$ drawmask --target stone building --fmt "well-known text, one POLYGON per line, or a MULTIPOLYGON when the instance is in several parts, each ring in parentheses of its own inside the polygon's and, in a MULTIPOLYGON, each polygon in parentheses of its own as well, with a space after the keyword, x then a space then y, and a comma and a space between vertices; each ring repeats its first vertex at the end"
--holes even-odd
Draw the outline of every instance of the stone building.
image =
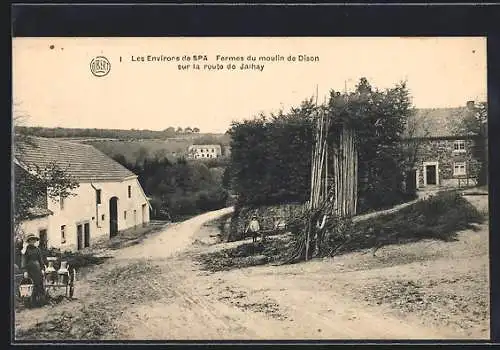
POLYGON ((205 159, 218 158, 222 156, 222 150, 220 145, 210 145, 206 144, 208 145, 193 145, 189 146, 188 151, 188 157, 192 159, 205 159))
POLYGON ((416 188, 443 187, 460 187, 476 185, 485 155, 485 141, 477 134, 458 131, 457 125, 468 113, 472 113, 474 108, 474 102, 470 101, 465 107, 451 108, 417 109, 416 118, 419 126, 414 138, 419 140, 416 155, 416 188))

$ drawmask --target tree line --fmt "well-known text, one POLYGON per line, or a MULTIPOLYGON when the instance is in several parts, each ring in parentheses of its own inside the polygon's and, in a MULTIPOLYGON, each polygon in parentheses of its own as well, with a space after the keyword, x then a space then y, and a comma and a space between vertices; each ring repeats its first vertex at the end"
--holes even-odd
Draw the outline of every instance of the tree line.
POLYGON ((129 130, 113 129, 83 128, 63 128, 59 127, 55 128, 39 127, 16 126, 16 132, 40 137, 55 138, 72 138, 76 137, 101 138, 126 139, 161 139, 194 133, 195 134, 200 133, 200 129, 196 127, 193 128, 189 127, 184 128, 180 127, 176 128, 172 127, 167 128, 161 131, 149 130, 139 130, 133 129, 129 130))

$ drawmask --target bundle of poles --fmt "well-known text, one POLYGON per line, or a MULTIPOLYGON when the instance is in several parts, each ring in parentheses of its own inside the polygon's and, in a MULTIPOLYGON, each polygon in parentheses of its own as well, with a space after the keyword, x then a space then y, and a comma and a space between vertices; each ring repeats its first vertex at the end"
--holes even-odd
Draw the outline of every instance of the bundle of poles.
POLYGON ((340 128, 339 137, 339 146, 333 156, 334 190, 334 207, 335 215, 342 217, 351 217, 355 215, 357 211, 358 183, 358 154, 355 141, 355 135, 353 130, 344 125, 340 128))
POLYGON ((304 227, 297 238, 295 247, 291 255, 284 263, 288 263, 300 259, 308 260, 320 252, 324 230, 326 221, 335 217, 344 218, 355 216, 357 209, 358 171, 358 156, 354 131, 346 125, 342 123, 333 124, 331 115, 322 108, 316 108, 314 122, 313 141, 311 157, 311 171, 310 198, 304 215, 294 221, 299 224, 303 223, 304 227), (332 127, 336 127, 335 134, 336 140, 330 139, 333 144, 329 145, 329 135, 332 127), (333 173, 333 184, 329 187, 329 165, 333 173), (328 162, 330 156, 332 165, 328 162), (329 156, 329 146, 333 146, 330 150, 329 156))
MULTIPOLYGON (((328 139, 331 123, 331 119, 329 113, 325 113, 323 109, 316 109, 315 128, 313 138, 313 142, 311 162, 311 182, 310 199, 308 204, 310 213, 312 213, 318 209, 327 198, 328 192, 328 139)), ((313 222, 313 217, 317 215, 310 215, 308 222, 305 240, 305 260, 309 260, 311 247, 311 239, 315 244, 315 255, 319 249, 318 245, 319 243, 317 231, 314 227, 317 223, 313 222)), ((324 215, 323 220, 327 218, 324 215)))

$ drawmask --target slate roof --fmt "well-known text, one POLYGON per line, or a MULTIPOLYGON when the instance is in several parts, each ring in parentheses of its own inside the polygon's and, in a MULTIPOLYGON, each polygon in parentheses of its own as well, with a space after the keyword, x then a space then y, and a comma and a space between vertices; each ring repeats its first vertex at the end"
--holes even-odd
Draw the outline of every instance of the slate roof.
POLYGON ((15 156, 21 163, 29 167, 38 166, 43 167, 53 162, 65 171, 77 181, 81 182, 100 181, 120 181, 128 177, 136 176, 135 174, 94 147, 90 145, 37 137, 30 137, 30 142, 20 142, 15 145, 15 156))
POLYGON ((189 146, 189 149, 193 149, 208 148, 216 148, 220 149, 222 147, 218 144, 202 144, 198 145, 193 145, 189 146))
POLYGON ((418 126, 418 130, 415 136, 418 137, 426 137, 435 138, 457 136, 454 131, 454 128, 460 120, 466 116, 467 111, 467 107, 457 107, 455 108, 421 108, 415 110, 415 119, 418 126))
POLYGON ((48 216, 53 214, 54 213, 50 210, 46 208, 37 207, 33 207, 28 209, 28 214, 30 219, 43 217, 48 216))

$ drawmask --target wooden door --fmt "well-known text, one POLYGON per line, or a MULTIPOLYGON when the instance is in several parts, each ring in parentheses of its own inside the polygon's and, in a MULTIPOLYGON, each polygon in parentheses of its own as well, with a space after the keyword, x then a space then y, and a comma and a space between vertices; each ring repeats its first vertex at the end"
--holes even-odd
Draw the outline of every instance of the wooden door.
POLYGON ((110 237, 114 237, 118 232, 118 207, 117 203, 118 199, 117 197, 112 197, 109 202, 110 222, 110 237))
POLYGON ((89 247, 90 245, 90 225, 89 223, 85 223, 84 226, 84 247, 89 247))
POLYGON ((427 165, 426 168, 426 181, 428 185, 436 185, 437 183, 436 175, 437 177, 436 170, 436 166, 434 165, 427 165))
POLYGON ((143 204, 141 210, 142 208, 142 222, 143 226, 146 226, 146 219, 147 211, 146 213, 147 207, 147 205, 145 204, 143 204))
POLYGON ((81 224, 80 224, 78 225, 77 226, 77 249, 80 250, 83 248, 83 228, 81 224))

